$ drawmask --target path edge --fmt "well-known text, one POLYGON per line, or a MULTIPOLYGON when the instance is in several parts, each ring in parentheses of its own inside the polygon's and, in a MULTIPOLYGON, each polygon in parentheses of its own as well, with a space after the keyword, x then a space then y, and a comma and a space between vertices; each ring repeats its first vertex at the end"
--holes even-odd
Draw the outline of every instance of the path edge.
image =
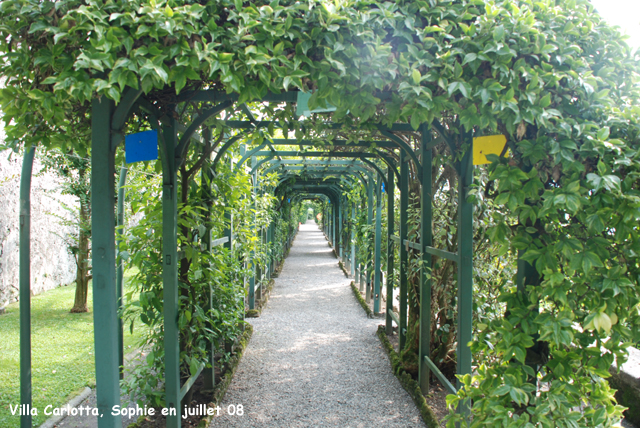
POLYGON ((359 291, 356 287, 354 281, 351 281, 350 286, 352 290, 354 295, 363 309, 364 309, 366 313, 368 318, 374 318, 374 314, 373 313, 359 291))
POLYGON ((276 284, 274 278, 270 279, 261 299, 257 303, 255 309, 246 310, 245 314, 245 318, 256 318, 260 317, 262 312, 266 305, 269 299, 271 292, 276 284))
MULTIPOLYGON (((91 395, 92 389, 86 386, 80 393, 68 401, 65 405, 61 406, 63 408, 74 408, 81 404, 85 399, 91 395)), ((64 419, 69 415, 56 415, 50 417, 39 426, 39 428, 51 428, 64 419)))
MULTIPOLYGON (((239 348, 236 354, 231 359, 229 363, 229 368, 219 383, 214 389, 212 402, 208 405, 211 407, 216 407, 221 403, 234 377, 240 362, 247 348, 253 332, 253 326, 247 322, 244 332, 239 342, 239 348)), ((207 428, 211 423, 215 416, 211 415, 212 416, 206 416, 198 423, 197 428, 207 428)))
POLYGON ((417 382, 402 368, 402 364, 399 356, 391 344, 386 335, 385 326, 379 325, 377 331, 377 335, 383 346, 391 363, 393 372, 400 382, 402 386, 412 398, 419 411, 424 422, 430 428, 437 428, 441 426, 435 414, 428 404, 417 382))

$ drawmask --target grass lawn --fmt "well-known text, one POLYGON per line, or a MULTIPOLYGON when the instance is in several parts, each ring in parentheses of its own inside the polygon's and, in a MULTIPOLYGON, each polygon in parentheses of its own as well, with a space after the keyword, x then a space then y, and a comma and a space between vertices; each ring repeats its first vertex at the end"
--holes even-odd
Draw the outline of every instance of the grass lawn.
MULTIPOLYGON (((61 406, 87 386, 95 387, 92 298, 92 288, 90 283, 88 300, 90 312, 82 314, 74 314, 68 313, 74 302, 75 285, 65 286, 32 297, 32 373, 33 407, 38 409, 39 414, 33 420, 35 427, 44 422, 49 416, 44 415, 44 408, 50 404, 55 408, 61 406)), ((0 428, 19 428, 21 417, 11 414, 10 407, 20 403, 19 303, 13 303, 6 308, 6 313, 0 316, 0 428)), ((139 322, 131 335, 128 328, 124 329, 125 354, 134 348, 143 329, 139 322)))

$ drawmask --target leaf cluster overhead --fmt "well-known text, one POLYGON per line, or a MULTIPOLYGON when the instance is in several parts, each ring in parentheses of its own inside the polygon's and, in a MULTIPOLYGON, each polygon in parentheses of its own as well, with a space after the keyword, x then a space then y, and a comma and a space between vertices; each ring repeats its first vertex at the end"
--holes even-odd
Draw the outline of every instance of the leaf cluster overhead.
POLYGON ((346 115, 360 123, 409 121, 414 125, 457 115, 466 128, 476 127, 516 135, 519 124, 552 129, 569 119, 567 133, 571 134, 572 122, 599 121, 624 106, 631 107, 636 97, 637 64, 617 32, 604 25, 586 0, 564 2, 499 0, 380 2, 361 1, 325 2, 275 1, 271 2, 211 1, 64 1, 8 0, 0 4, 0 51, 2 55, 0 74, 8 79, 0 98, 8 122, 10 141, 46 142, 57 139, 48 130, 69 126, 74 115, 83 115, 89 100, 100 95, 119 101, 125 87, 142 88, 149 98, 160 103, 173 103, 172 95, 186 89, 215 88, 239 94, 239 102, 258 99, 266 93, 292 89, 317 91, 310 104, 331 103, 339 108, 332 117, 339 122, 346 115))

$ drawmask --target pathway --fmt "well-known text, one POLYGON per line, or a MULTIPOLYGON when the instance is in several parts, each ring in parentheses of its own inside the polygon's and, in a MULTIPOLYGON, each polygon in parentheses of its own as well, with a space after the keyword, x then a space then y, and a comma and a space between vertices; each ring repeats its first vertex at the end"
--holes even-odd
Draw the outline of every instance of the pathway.
POLYGON ((249 319, 255 329, 252 338, 221 406, 221 415, 213 419, 211 427, 373 427, 424 427, 418 411, 409 396, 392 373, 390 363, 375 334, 379 320, 367 318, 352 293, 348 280, 341 271, 323 234, 312 221, 302 225, 282 271, 277 279, 270 299, 260 318, 249 319), (242 405, 242 416, 227 414, 237 408, 242 405))

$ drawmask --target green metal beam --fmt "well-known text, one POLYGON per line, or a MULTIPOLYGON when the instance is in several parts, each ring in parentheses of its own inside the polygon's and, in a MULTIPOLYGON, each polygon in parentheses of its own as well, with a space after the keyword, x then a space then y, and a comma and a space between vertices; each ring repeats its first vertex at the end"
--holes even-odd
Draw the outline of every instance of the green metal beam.
MULTIPOLYGON (((256 268, 254 260, 255 252, 252 250, 250 253, 249 260, 250 268, 252 273, 249 279, 249 288, 248 297, 249 309, 255 309, 256 268)), ((258 192, 258 171, 255 169, 253 169, 252 178, 253 185, 252 188, 252 195, 254 199, 254 208, 255 208, 256 200, 258 192)), ((256 235, 255 220, 255 209, 254 211, 253 216, 252 227, 252 235, 256 235)), ((252 164, 252 168, 254 168, 257 163, 257 158, 254 156, 251 157, 252 164)))
POLYGON ((364 147, 368 148, 373 147, 381 147, 394 149, 399 148, 397 143, 386 140, 368 140, 362 141, 334 140, 328 141, 322 140, 298 139, 286 139, 271 139, 272 143, 276 145, 297 146, 313 146, 317 149, 321 147, 364 147))
MULTIPOLYGON (((213 247, 211 233, 211 210, 213 202, 213 193, 209 183, 212 178, 212 171, 206 163, 201 170, 201 187, 200 187, 204 210, 204 218, 205 232, 201 239, 206 248, 205 252, 210 255, 213 247)), ((210 367, 204 368, 204 388, 212 391, 216 384, 215 367, 215 352, 216 348, 213 340, 208 340, 206 347, 210 367)), ((214 309, 214 291, 213 286, 209 283, 209 309, 214 309)), ((205 132, 204 138, 210 137, 210 132, 205 132)), ((213 323, 209 322, 208 328, 213 329, 213 323)), ((210 267, 209 263, 205 262, 205 267, 210 267)))
POLYGON ((355 274, 356 251, 355 247, 356 235, 355 236, 356 213, 355 204, 352 200, 351 205, 351 220, 352 222, 350 230, 351 230, 351 248, 350 267, 350 271, 352 278, 355 274))
MULTIPOLYGON (((365 270, 366 273, 365 278, 366 287, 365 292, 365 299, 368 304, 371 300, 372 294, 372 284, 373 256, 370 251, 367 251, 367 256, 365 270)), ((374 200, 374 184, 373 180, 369 180, 366 187, 367 195, 367 224, 372 225, 374 220, 373 216, 374 206, 373 208, 374 200)), ((373 240, 375 247, 375 237, 367 236, 367 249, 373 240)))
MULTIPOLYGON (((448 145, 450 149, 452 154, 457 152, 456 148, 453 142, 448 138, 446 130, 443 125, 438 122, 438 120, 434 120, 431 125, 437 131, 447 144, 448 145)), ((456 165, 459 166, 459 162, 455 161, 456 165)))
POLYGON ((163 192, 163 270, 164 324, 165 376, 166 405, 170 413, 167 417, 167 428, 181 428, 180 364, 180 337, 178 324, 179 304, 178 265, 177 242, 177 211, 178 187, 176 161, 177 132, 175 119, 170 117, 168 126, 164 126, 162 134, 163 192))
MULTIPOLYGON (((116 286, 116 295, 119 311, 123 306, 124 284, 124 272, 123 261, 120 255, 120 245, 123 240, 124 212, 125 187, 128 168, 121 166, 118 187, 117 210, 116 246, 117 251, 116 286)), ((124 379, 124 354, 123 331, 123 323, 121 317, 118 317, 118 346, 120 373, 120 379, 124 379)))
MULTIPOLYGON (((469 347, 472 337, 473 291, 473 205, 467 201, 473 180, 472 148, 473 140, 471 133, 465 133, 464 137, 470 144, 460 163, 458 194, 458 253, 459 257, 458 270, 458 338, 457 361, 457 374, 462 375, 471 374, 472 355, 469 347)), ((460 411, 468 414, 468 402, 460 411)), ((459 379, 456 387, 462 387, 459 379)))
POLYGON ((430 348, 431 322, 431 276, 432 256, 425 250, 432 245, 433 236, 432 229, 432 151, 429 147, 431 140, 431 132, 424 124, 421 128, 421 154, 422 172, 421 195, 421 233, 422 257, 420 299, 420 314, 419 363, 419 371, 418 382, 423 393, 427 394, 429 390, 430 377, 429 366, 425 357, 431 358, 430 348))
POLYGON ((410 156, 414 163, 418 175, 418 179, 421 180, 421 176, 422 172, 420 163, 413 149, 405 142, 400 138, 391 132, 386 130, 380 130, 381 134, 388 138, 397 144, 406 154, 410 156))
POLYGON ((381 229, 382 219, 382 199, 381 186, 383 177, 379 176, 376 184, 375 182, 376 204, 375 237, 374 260, 374 306, 373 311, 377 316, 380 312, 381 288, 381 237, 382 233, 381 229))
POLYGON ((394 261, 394 248, 391 238, 394 232, 395 215, 394 210, 394 192, 395 188, 394 181, 394 175, 391 167, 388 167, 387 177, 388 187, 386 188, 387 196, 387 227, 387 265, 386 288, 387 294, 385 318, 385 330, 387 335, 392 335, 392 318, 389 311, 393 309, 393 293, 394 261))
MULTIPOLYGON (((238 101, 238 94, 234 93, 229 94, 224 91, 212 90, 198 90, 196 91, 186 91, 181 93, 177 96, 175 101, 176 103, 185 102, 192 102, 196 101, 203 102, 209 102, 238 101)), ((290 91, 277 94, 269 92, 259 100, 255 100, 253 101, 274 102, 278 103, 287 102, 297 102, 298 95, 298 91, 290 91)))
POLYGON ((31 323, 30 252, 30 233, 31 213, 30 194, 33 162, 36 148, 32 147, 25 151, 22 168, 20 188, 20 209, 19 213, 20 219, 19 273, 20 301, 20 403, 28 410, 20 415, 20 428, 32 428, 32 420, 31 410, 32 402, 32 372, 31 337, 31 323))
POLYGON ((194 119, 187 129, 182 135, 175 151, 177 156, 176 165, 178 169, 181 167, 185 160, 188 150, 190 140, 196 131, 205 121, 233 105, 231 101, 224 101, 218 105, 207 110, 194 119))
POLYGON ((92 101, 91 201, 92 211, 92 251, 94 327, 96 381, 98 410, 104 417, 98 419, 98 428, 122 428, 121 416, 111 414, 113 406, 120 405, 118 338, 118 321, 116 291, 115 234, 115 154, 111 144, 111 126, 114 107, 113 101, 103 97, 92 101))
MULTIPOLYGON (((400 320, 399 331, 399 351, 403 350, 406 342, 407 328, 407 314, 408 304, 407 300, 408 286, 407 269, 408 271, 408 254, 407 247, 403 244, 399 245, 400 261, 400 287, 399 316, 400 320)), ((400 152, 400 172, 401 176, 399 188, 400 192, 400 221, 399 228, 400 242, 403 243, 407 238, 408 230, 408 202, 409 182, 408 184, 409 169, 408 160, 404 151, 400 152)))
MULTIPOLYGON (((345 157, 347 158, 351 157, 360 158, 375 158, 379 156, 373 153, 361 152, 351 152, 329 151, 324 152, 318 151, 311 152, 287 150, 277 150, 277 155, 284 157, 300 157, 304 158, 311 157, 345 157)), ((274 151, 258 151, 253 154, 259 157, 272 155, 274 151)))
POLYGON ((342 228, 343 230, 342 213, 343 209, 342 202, 342 197, 339 197, 336 205, 337 209, 337 226, 336 249, 336 254, 339 258, 341 260, 343 256, 342 251, 343 244, 342 243, 342 228))
MULTIPOLYGON (((284 129, 286 130, 294 128, 292 124, 288 124, 283 128, 279 121, 259 121, 255 122, 245 121, 226 121, 225 124, 228 128, 237 129, 260 128, 265 128, 271 125, 278 129, 284 129)), ((397 123, 389 127, 384 127, 380 126, 379 130, 398 132, 414 132, 414 131, 411 125, 407 123, 397 123)), ((340 123, 326 123, 326 129, 343 129, 344 125, 340 123)), ((351 129, 358 129, 356 126, 351 129)), ((304 143, 304 145, 313 145, 304 143)))
POLYGON ((143 92, 142 87, 136 90, 130 87, 126 87, 120 101, 112 114, 111 127, 113 132, 111 134, 111 148, 114 152, 118 146, 124 139, 124 135, 121 131, 130 115, 137 101, 143 92))
MULTIPOLYGON (((143 91, 142 87, 135 89, 131 87, 126 87, 124 92, 119 102, 112 115, 111 128, 114 130, 120 130, 125 124, 134 106, 141 95, 142 95, 143 91)), ((111 148, 115 150, 115 147, 111 148)))
POLYGON ((228 139, 219 150, 214 160, 211 168, 215 171, 217 169, 217 165, 227 150, 231 148, 233 144, 242 138, 247 137, 243 133, 235 136, 228 139))
MULTIPOLYGON (((283 157, 300 157, 304 158, 311 157, 325 157, 360 158, 365 163, 370 164, 365 160, 368 158, 381 158, 386 164, 392 168, 396 176, 399 178, 399 173, 395 167, 395 164, 390 157, 376 150, 375 153, 359 152, 347 152, 333 151, 321 152, 317 151, 313 152, 297 151, 276 151, 277 155, 283 157)), ((264 156, 272 156, 274 151, 262 151, 256 150, 252 153, 257 157, 264 156)), ((240 162, 241 165, 245 160, 245 157, 240 162)))
POLYGON ((278 165, 274 165, 265 170, 264 174, 268 174, 272 172, 280 170, 283 171, 307 171, 311 173, 319 174, 327 176, 337 174, 356 175, 353 173, 357 171, 366 173, 367 175, 371 175, 371 171, 361 167, 356 166, 332 167, 310 167, 300 166, 278 165))

